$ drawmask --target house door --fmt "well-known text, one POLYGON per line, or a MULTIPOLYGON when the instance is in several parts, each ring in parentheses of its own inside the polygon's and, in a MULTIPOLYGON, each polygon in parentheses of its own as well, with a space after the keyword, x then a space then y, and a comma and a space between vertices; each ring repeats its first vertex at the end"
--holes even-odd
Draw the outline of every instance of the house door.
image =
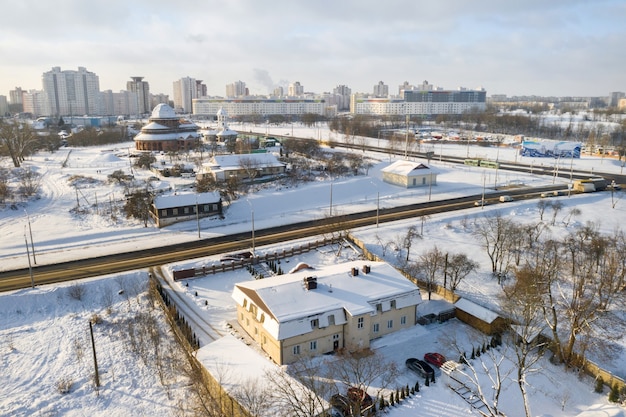
POLYGON ((337 350, 339 347, 339 341, 337 340, 336 339, 333 343, 333 350, 337 350))

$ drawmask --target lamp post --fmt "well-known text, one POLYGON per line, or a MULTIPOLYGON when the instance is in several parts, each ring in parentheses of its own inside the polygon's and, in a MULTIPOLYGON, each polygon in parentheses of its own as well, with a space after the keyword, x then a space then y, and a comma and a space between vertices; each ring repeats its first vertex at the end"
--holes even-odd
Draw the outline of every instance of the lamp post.
POLYGON ((198 239, 202 238, 201 237, 200 227, 199 216, 199 207, 197 193, 196 196, 196 205, 195 209, 196 213, 197 229, 198 233, 198 239))
POLYGON ((246 198, 247 203, 250 205, 251 215, 251 228, 252 226, 251 233, 252 252, 253 258, 255 255, 255 235, 254 216, 254 212, 253 207, 249 200, 249 199, 246 198))
POLYGON ((32 232, 31 224, 28 212, 27 212, 25 208, 24 210, 27 216, 28 225, 31 243, 32 254, 33 256, 33 261, 35 265, 37 264, 36 261, 35 251, 34 247, 34 243, 33 239, 32 232))
POLYGON ((31 287, 33 288, 35 287, 34 280, 33 272, 30 258, 30 254, 29 250, 28 243, 26 235, 26 232, 24 231, 25 244, 27 253, 29 269, 30 276, 31 282, 31 287))

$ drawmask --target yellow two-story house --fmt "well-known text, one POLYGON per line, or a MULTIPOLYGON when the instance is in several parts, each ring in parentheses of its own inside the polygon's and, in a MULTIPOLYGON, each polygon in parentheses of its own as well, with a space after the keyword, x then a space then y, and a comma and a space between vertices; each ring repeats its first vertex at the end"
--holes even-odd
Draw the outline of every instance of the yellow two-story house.
POLYGON ((371 340, 416 325, 416 307, 422 301, 419 289, 391 266, 383 262, 353 261, 341 264, 327 266, 317 269, 311 268, 301 269, 296 272, 258 280, 235 284, 232 296, 237 305, 237 318, 240 325, 277 364, 286 364, 294 362, 304 355, 319 355, 343 349, 353 351, 368 348, 371 340))

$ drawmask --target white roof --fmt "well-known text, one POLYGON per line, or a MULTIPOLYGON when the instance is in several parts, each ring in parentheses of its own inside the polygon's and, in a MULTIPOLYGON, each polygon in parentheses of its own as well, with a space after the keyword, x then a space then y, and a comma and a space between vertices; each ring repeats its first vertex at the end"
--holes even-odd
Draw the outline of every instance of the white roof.
POLYGON ((219 192, 215 191, 216 192, 196 193, 179 193, 167 195, 160 195, 155 198, 153 204, 156 209, 162 209, 187 206, 191 206, 197 204, 205 204, 218 203, 221 199, 219 192))
POLYGON ((487 323, 492 323, 498 318, 498 314, 479 305, 465 298, 461 298, 455 303, 455 307, 473 316, 482 320, 487 323))
MULTIPOLYGON (((270 388, 267 382, 266 372, 284 372, 281 368, 234 336, 228 334, 223 337, 199 349, 196 353, 196 358, 209 373, 219 382, 223 389, 231 395, 237 393, 238 389, 252 384, 270 388)), ((294 387, 294 392, 300 392, 303 398, 312 395, 305 386, 289 375, 285 375, 285 379, 294 387)), ((274 407, 270 407, 258 416, 260 417, 280 415, 279 411, 274 407)), ((320 414, 331 406, 325 401, 321 399, 320 414)))
POLYGON ((178 118, 176 115, 174 110, 168 105, 164 103, 160 103, 152 110, 151 118, 156 119, 170 119, 174 118, 174 119, 178 118))
POLYGON ((429 173, 433 173, 437 172, 422 163, 411 161, 403 160, 399 160, 380 170, 383 172, 401 175, 418 174, 420 175, 429 173))
POLYGON ((334 314, 335 324, 345 323, 345 313, 353 316, 376 312, 376 304, 382 304, 383 311, 390 309, 390 301, 395 299, 397 308, 420 304, 421 300, 419 289, 394 268, 386 263, 365 261, 361 260, 326 266, 320 269, 305 269, 292 274, 288 274, 236 284, 232 295, 236 302, 242 305, 244 299, 254 303, 270 317, 264 317, 262 321, 264 326, 272 336, 279 340, 311 332, 310 320, 318 318, 320 328, 328 325, 328 317, 334 314), (303 284, 304 277, 317 277, 317 289, 306 290, 303 284), (351 276, 351 269, 356 267, 359 271, 358 276, 351 276), (364 265, 370 265, 370 271, 367 275, 362 270, 364 265))

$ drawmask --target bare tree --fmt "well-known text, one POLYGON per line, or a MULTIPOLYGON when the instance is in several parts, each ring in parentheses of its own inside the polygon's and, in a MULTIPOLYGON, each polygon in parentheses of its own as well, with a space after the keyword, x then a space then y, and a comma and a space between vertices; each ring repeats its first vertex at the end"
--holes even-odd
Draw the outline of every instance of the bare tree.
POLYGON ((463 279, 473 272, 478 269, 479 265, 478 263, 468 258, 466 254, 462 253, 458 254, 453 254, 450 258, 447 265, 447 274, 449 277, 449 287, 451 291, 455 291, 463 279))
POLYGON ((24 169, 20 168, 18 175, 20 182, 20 192, 23 196, 28 197, 35 195, 39 191, 41 180, 41 175, 34 171, 30 169, 24 169))
POLYGON ((422 275, 427 286, 428 298, 430 301, 432 292, 437 280, 437 275, 443 271, 445 259, 446 255, 435 246, 435 247, 419 256, 418 268, 422 273, 422 275))
POLYGON ((569 227, 572 217, 579 216, 580 216, 582 212, 581 211, 580 209, 576 207, 572 207, 568 212, 567 216, 563 220, 565 227, 569 227))
POLYGON ((395 362, 385 360, 381 353, 367 349, 362 350, 350 353, 346 352, 339 355, 336 360, 328 363, 329 371, 329 377, 339 381, 347 388, 357 388, 353 391, 360 393, 360 398, 355 398, 351 401, 352 415, 360 417, 363 403, 369 390, 376 381, 376 391, 375 395, 378 400, 382 392, 394 383, 399 373, 395 362))
POLYGON ((514 354, 512 359, 516 366, 516 380, 523 399, 525 413, 527 417, 531 417, 531 413, 527 386, 527 375, 541 371, 537 364, 548 345, 540 332, 546 327, 541 308, 542 299, 541 286, 536 285, 535 278, 536 269, 528 263, 515 271, 515 280, 513 284, 505 288, 503 299, 501 305, 507 316, 512 319, 513 340, 511 342, 512 349, 514 354))
POLYGON ((546 208, 550 205, 550 202, 544 199, 540 199, 537 203, 537 207, 539 211, 540 219, 540 221, 543 221, 543 219, 545 212, 546 208))
POLYGON ((0 156, 4 155, 8 155, 12 161, 15 168, 20 167, 26 156, 32 154, 36 149, 37 143, 35 133, 28 125, 17 122, 6 122, 0 119, 0 156))
POLYGON ((564 205, 561 201, 557 200, 557 201, 552 202, 551 206, 552 210, 552 218, 551 223, 554 227, 556 220, 556 218, 559 212, 563 209, 564 205))
POLYGON ((254 180, 258 176, 259 172, 260 166, 257 160, 251 157, 243 156, 239 158, 239 164, 240 168, 244 171, 246 175, 250 180, 254 180))
POLYGON ((249 413, 250 417, 259 417, 268 415, 273 405, 273 401, 271 391, 267 386, 263 380, 249 378, 237 384, 237 386, 233 393, 233 396, 242 407, 249 413))
POLYGON ((492 268, 492 274, 498 278, 499 285, 509 268, 507 254, 510 248, 511 238, 511 230, 514 225, 512 221, 503 217, 499 211, 490 216, 485 216, 477 220, 475 229, 473 233, 478 238, 490 259, 492 268))
POLYGON ((327 407, 326 399, 330 396, 332 385, 322 378, 320 378, 319 369, 310 358, 305 358, 290 365, 287 371, 281 368, 267 370, 265 374, 265 380, 269 383, 270 399, 281 415, 300 417, 318 417, 327 407))
POLYGON ((413 241, 417 238, 421 238, 421 235, 416 231, 416 227, 414 226, 410 226, 407 230, 406 234, 403 239, 402 244, 403 249, 405 249, 406 253, 406 257, 405 261, 408 262, 409 260, 410 254, 410 250, 413 244, 413 241))

